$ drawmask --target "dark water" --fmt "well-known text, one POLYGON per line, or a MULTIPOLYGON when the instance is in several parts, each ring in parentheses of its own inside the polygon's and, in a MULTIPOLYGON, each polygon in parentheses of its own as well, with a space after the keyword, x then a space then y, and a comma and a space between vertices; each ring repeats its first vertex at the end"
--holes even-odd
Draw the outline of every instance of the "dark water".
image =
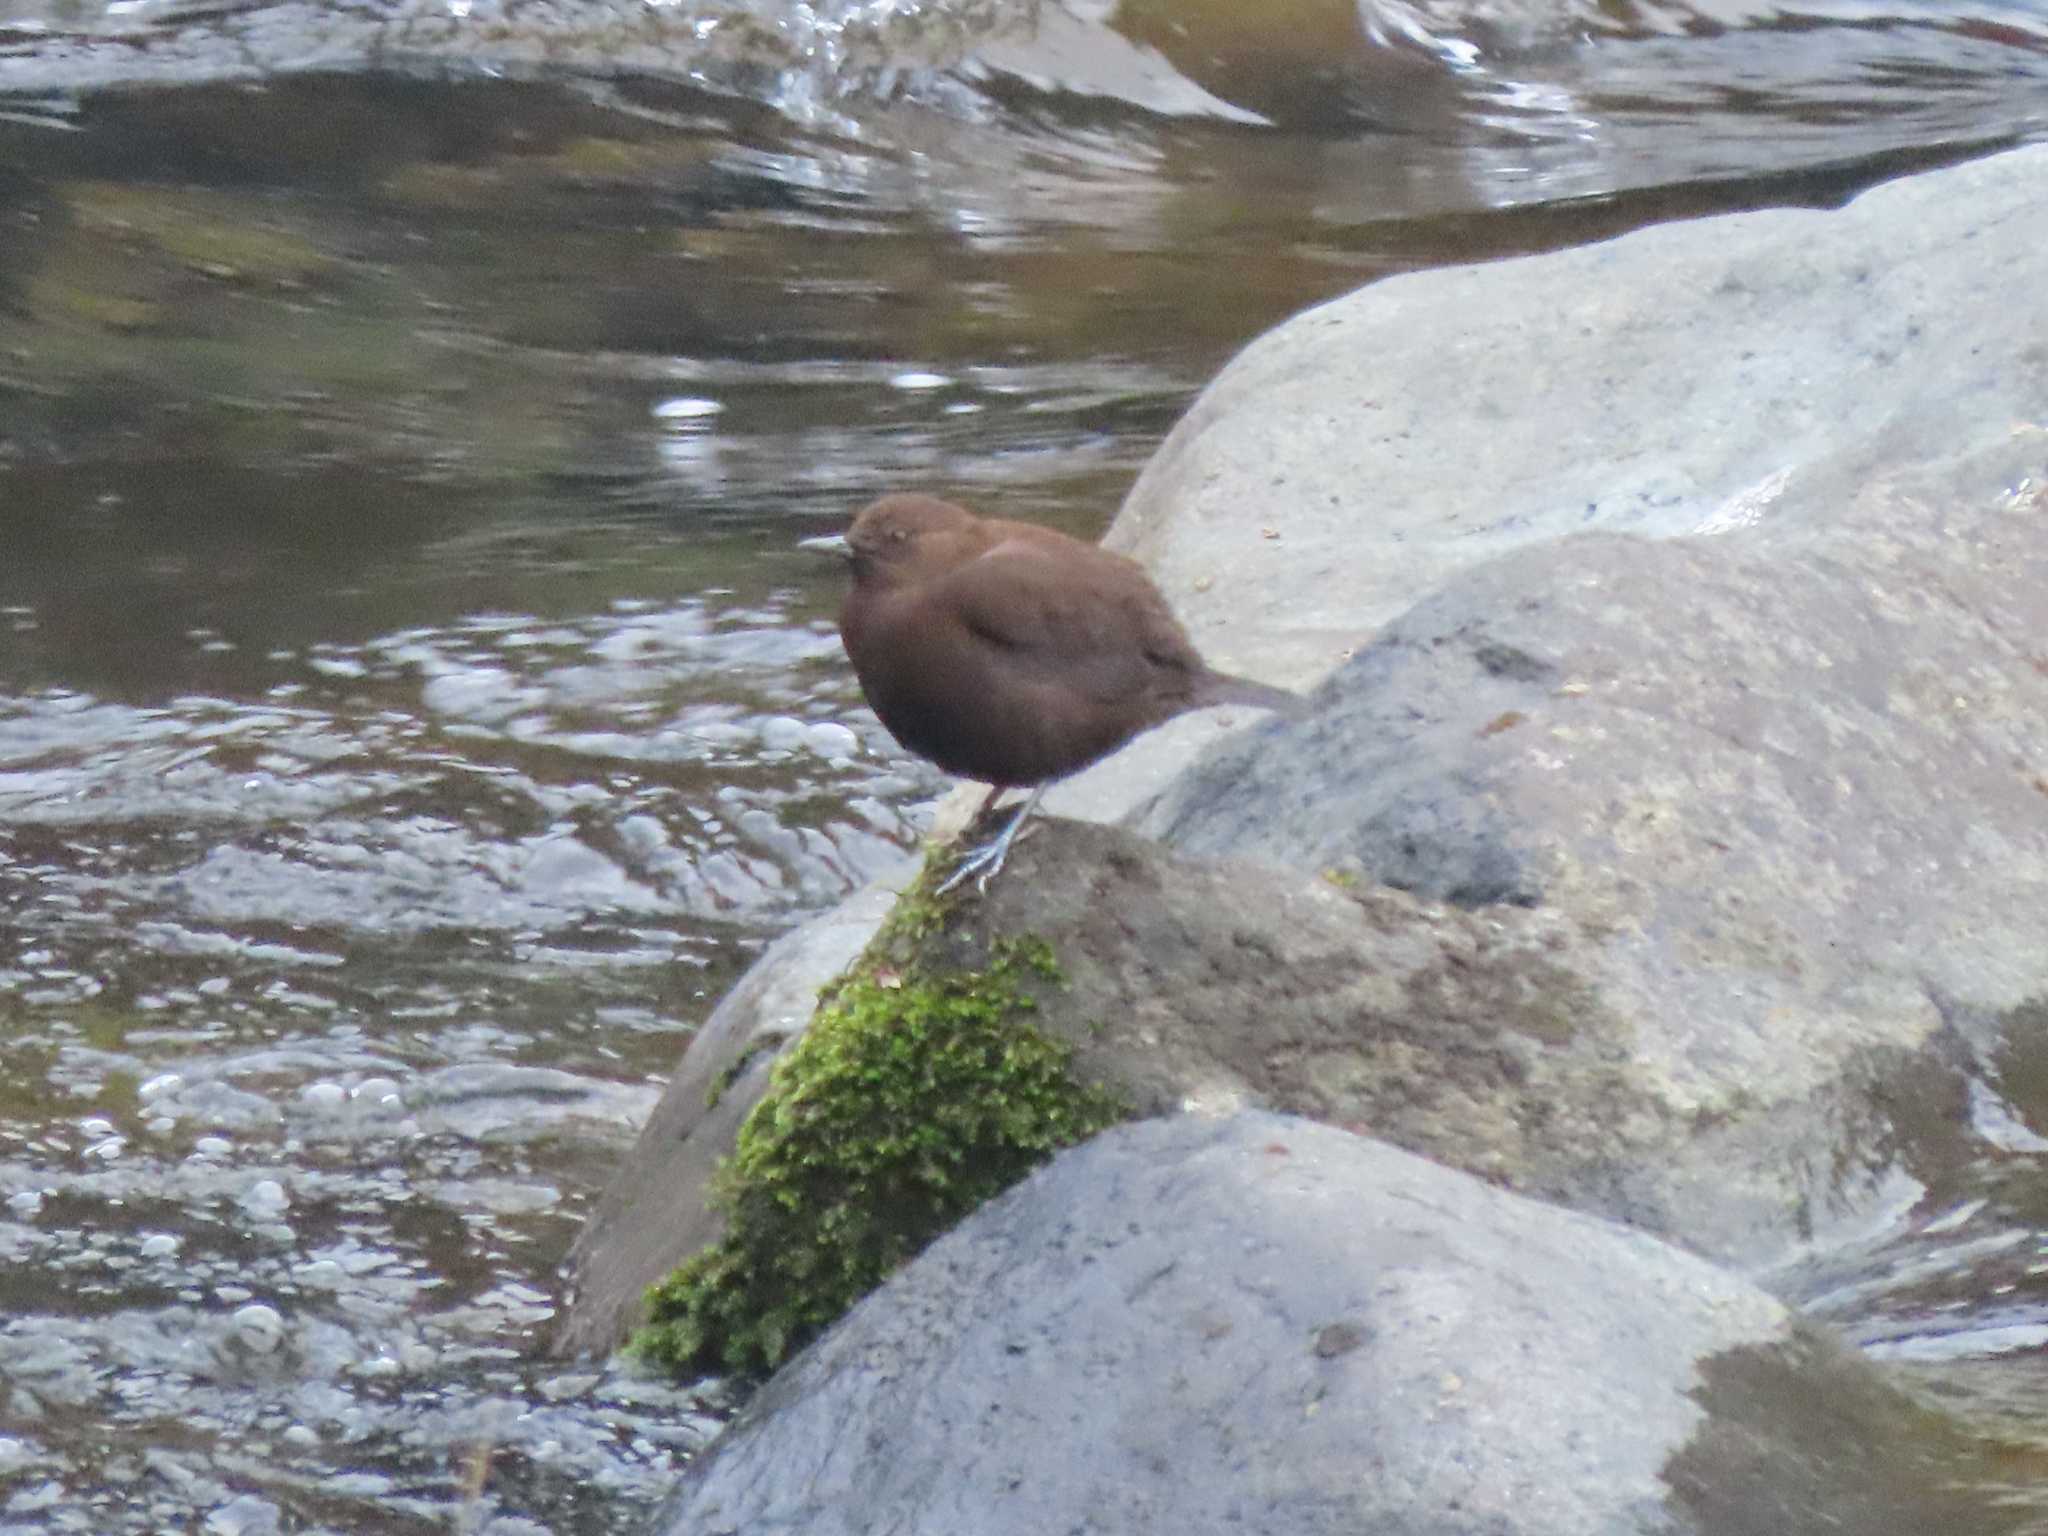
MULTIPOLYGON (((903 855, 938 787, 863 712, 829 625, 835 578, 794 548, 884 487, 913 485, 1092 533, 1195 389, 1245 340, 1292 311, 1392 270, 1534 250, 1727 207, 1836 200, 1873 179, 2038 135, 2048 123, 2048 10, 2016 5, 1389 7, 1150 0, 1125 4, 301 7, 0 1, 0 1532, 613 1531, 630 1528, 706 1429, 714 1396, 536 1358, 568 1240, 692 1027, 762 943, 903 855)), ((1993 1358, 2001 1371, 1930 1387, 2036 1432, 2016 1409, 2047 1330, 2024 1148, 1901 1204, 1919 1225, 1817 1304, 1908 1364, 1993 1358)))

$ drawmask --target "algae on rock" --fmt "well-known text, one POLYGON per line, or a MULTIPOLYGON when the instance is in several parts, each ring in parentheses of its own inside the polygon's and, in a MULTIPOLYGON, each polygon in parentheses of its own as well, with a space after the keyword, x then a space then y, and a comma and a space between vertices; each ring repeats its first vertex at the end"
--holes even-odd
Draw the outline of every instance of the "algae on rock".
MULTIPOLYGON (((766 1372, 959 1219, 1052 1155, 1121 1119, 1126 1109, 1112 1093, 1073 1078, 1070 1047, 1027 1023, 1034 1001, 1021 984, 1027 973, 1058 979, 1051 951, 1043 944, 1012 940, 996 946, 985 969, 969 971, 890 965, 886 933, 858 968, 826 994, 807 1031, 775 1068, 770 1088, 742 1125, 734 1152, 715 1176, 712 1197, 729 1219, 724 1238, 686 1261, 648 1291, 648 1320, 632 1340, 638 1354, 672 1368, 766 1372)), ((901 933, 915 904, 907 901, 895 927, 901 933)))

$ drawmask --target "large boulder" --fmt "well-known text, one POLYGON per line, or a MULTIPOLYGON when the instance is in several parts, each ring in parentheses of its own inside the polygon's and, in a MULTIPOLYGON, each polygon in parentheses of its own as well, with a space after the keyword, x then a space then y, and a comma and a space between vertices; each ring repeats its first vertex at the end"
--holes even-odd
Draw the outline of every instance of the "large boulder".
POLYGON ((1983 1501, 1953 1489, 1956 1448, 1856 1359, 1794 1322, 1781 1305, 1727 1272, 1639 1234, 1510 1195, 1375 1142, 1303 1120, 1250 1112, 1219 1121, 1193 1115, 1121 1128, 1070 1154, 964 1223, 786 1370, 695 1464, 658 1529, 673 1536, 1028 1536, 1173 1532, 1183 1536, 1447 1536, 1994 1531, 1983 1501))
POLYGON ((1318 679, 1449 576, 1514 549, 1592 530, 1662 536, 1803 529, 1842 548, 1861 535, 1837 526, 1843 508, 1906 468, 1922 469, 1922 499, 1984 509, 2048 464, 2048 307, 2036 302, 2048 225, 2048 146, 2036 146, 1872 188, 1838 210, 1784 209, 1651 227, 1608 242, 1528 259, 1393 277, 1306 312, 1254 342, 1205 390, 1143 471, 1104 542, 1146 563, 1204 648, 1280 681, 1318 679))
MULTIPOLYGON (((1289 1111, 1370 1135, 1520 1191, 1635 1225, 1736 1265, 1762 1266, 1869 1220, 1878 1204, 1919 1194, 1909 1169, 1968 1152, 1973 1066, 1987 1062, 1977 1092, 1999 1093, 1988 1064, 2004 1015, 1945 1022, 1906 971, 1887 976, 1870 951, 1842 944, 1839 975, 1815 958, 1732 945, 1736 958, 1714 967, 1709 938, 1681 965, 1636 927, 1551 906, 1467 908, 1394 890, 1340 869, 1312 877, 1248 859, 1187 858, 1123 830, 1053 821, 1020 842, 1003 880, 925 941, 924 964, 972 971, 1008 936, 1027 933, 1049 944, 1062 976, 1038 988, 1033 1025, 1073 1045, 1079 1075, 1115 1086, 1141 1114, 1253 1106, 1289 1111)), ((1640 875, 1645 902, 1685 898, 1640 875)))

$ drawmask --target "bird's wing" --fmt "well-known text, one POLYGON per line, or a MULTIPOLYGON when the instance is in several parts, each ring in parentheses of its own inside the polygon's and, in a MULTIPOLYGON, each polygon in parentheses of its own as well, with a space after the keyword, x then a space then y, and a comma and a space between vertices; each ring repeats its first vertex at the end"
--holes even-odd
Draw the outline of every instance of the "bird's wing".
POLYGON ((1009 666, 1108 702, 1173 688, 1200 665, 1179 625, 1138 567, 1105 552, 1085 563, 1055 558, 1028 541, 1006 540, 944 577, 948 606, 958 614, 971 640, 999 648, 1009 666))

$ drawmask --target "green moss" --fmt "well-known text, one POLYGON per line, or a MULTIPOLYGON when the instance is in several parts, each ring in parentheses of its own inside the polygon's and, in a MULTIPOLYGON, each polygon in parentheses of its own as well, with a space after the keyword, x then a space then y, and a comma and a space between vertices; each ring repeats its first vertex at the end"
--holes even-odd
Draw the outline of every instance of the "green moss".
POLYGON ((829 994, 805 1035, 776 1066, 769 1089, 740 1130, 735 1151, 714 1177, 713 1199, 728 1217, 727 1235, 649 1290, 649 1319, 632 1340, 637 1354, 674 1369, 770 1370, 936 1236, 1064 1146, 1079 1142, 1122 1117, 1124 1107, 1107 1091, 1078 1083, 1070 1073, 1071 1049, 1025 1022, 1034 1002, 1019 984, 1025 975, 1058 976, 1049 948, 1041 943, 1010 942, 980 972, 902 972, 872 959, 829 994))
MULTIPOLYGON (((961 895, 940 895, 939 887, 954 865, 953 858, 928 853, 917 875, 895 901, 884 924, 869 948, 869 958, 884 955, 903 957, 914 955, 925 942, 942 932, 961 895)), ((1040 941, 1036 946, 1050 963, 1051 948, 1040 941)), ((1057 965, 1052 966, 1057 980, 1057 965)))

